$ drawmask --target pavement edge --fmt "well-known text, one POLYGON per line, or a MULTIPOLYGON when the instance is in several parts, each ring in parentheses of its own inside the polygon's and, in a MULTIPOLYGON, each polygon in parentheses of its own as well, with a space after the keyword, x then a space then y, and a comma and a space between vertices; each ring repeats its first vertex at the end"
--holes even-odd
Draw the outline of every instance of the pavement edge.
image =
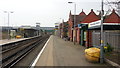
POLYGON ((42 49, 39 53, 36 58, 32 64, 30 68, 34 68, 34 67, 36 64, 39 58, 43 52, 47 45, 51 37, 50 35, 50 37, 47 41, 42 49))
POLYGON ((113 66, 117 66, 115 67, 120 68, 120 65, 110 60, 105 58, 105 62, 106 62, 111 65, 113 66))

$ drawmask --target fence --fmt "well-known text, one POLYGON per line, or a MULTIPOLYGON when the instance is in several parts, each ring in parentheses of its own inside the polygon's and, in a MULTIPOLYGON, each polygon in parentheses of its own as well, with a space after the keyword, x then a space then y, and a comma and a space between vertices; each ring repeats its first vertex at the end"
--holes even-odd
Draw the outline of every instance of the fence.
POLYGON ((104 35, 104 42, 110 44, 114 49, 114 51, 120 52, 120 31, 111 31, 109 32, 105 32, 104 35))
MULTIPOLYGON (((119 52, 120 52, 120 30, 118 31, 104 31, 103 35, 104 34, 103 38, 104 36, 104 45, 108 44, 107 43, 111 45, 112 48, 113 46, 114 51, 119 52)), ((93 46, 100 45, 100 31, 93 31, 92 34, 92 44, 93 46)))

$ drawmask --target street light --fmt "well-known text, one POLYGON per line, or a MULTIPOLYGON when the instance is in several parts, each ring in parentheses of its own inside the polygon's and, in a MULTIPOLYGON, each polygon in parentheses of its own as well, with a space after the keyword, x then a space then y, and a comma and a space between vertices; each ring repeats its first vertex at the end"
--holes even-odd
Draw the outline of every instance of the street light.
POLYGON ((67 2, 70 3, 75 3, 73 2, 67 2))
POLYGON ((76 35, 75 37, 75 32, 76 20, 76 3, 74 2, 67 2, 70 4, 74 4, 74 22, 73 26, 74 30, 73 29, 74 33, 74 40, 73 41, 75 45, 76 35))
POLYGON ((9 23, 9 16, 10 18, 9 14, 14 12, 12 11, 5 11, 3 12, 8 14, 8 41, 10 38, 10 34, 9 23))

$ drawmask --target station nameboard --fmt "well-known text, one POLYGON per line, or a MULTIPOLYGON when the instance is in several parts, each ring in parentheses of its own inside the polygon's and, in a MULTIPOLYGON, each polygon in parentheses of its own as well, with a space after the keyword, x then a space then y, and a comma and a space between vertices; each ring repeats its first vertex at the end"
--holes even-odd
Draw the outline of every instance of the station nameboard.
POLYGON ((88 24, 88 28, 95 27, 99 27, 101 24, 101 20, 97 20, 99 21, 92 22, 88 24))

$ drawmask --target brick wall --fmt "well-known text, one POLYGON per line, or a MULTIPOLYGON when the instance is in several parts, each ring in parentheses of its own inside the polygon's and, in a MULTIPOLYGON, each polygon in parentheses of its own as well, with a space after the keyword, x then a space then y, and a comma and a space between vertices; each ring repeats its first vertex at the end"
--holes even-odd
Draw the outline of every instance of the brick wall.
POLYGON ((80 29, 78 27, 77 34, 77 43, 80 44, 80 29))
POLYGON ((86 35, 86 39, 87 37, 86 42, 86 47, 91 47, 92 45, 92 31, 91 30, 87 30, 86 35))

